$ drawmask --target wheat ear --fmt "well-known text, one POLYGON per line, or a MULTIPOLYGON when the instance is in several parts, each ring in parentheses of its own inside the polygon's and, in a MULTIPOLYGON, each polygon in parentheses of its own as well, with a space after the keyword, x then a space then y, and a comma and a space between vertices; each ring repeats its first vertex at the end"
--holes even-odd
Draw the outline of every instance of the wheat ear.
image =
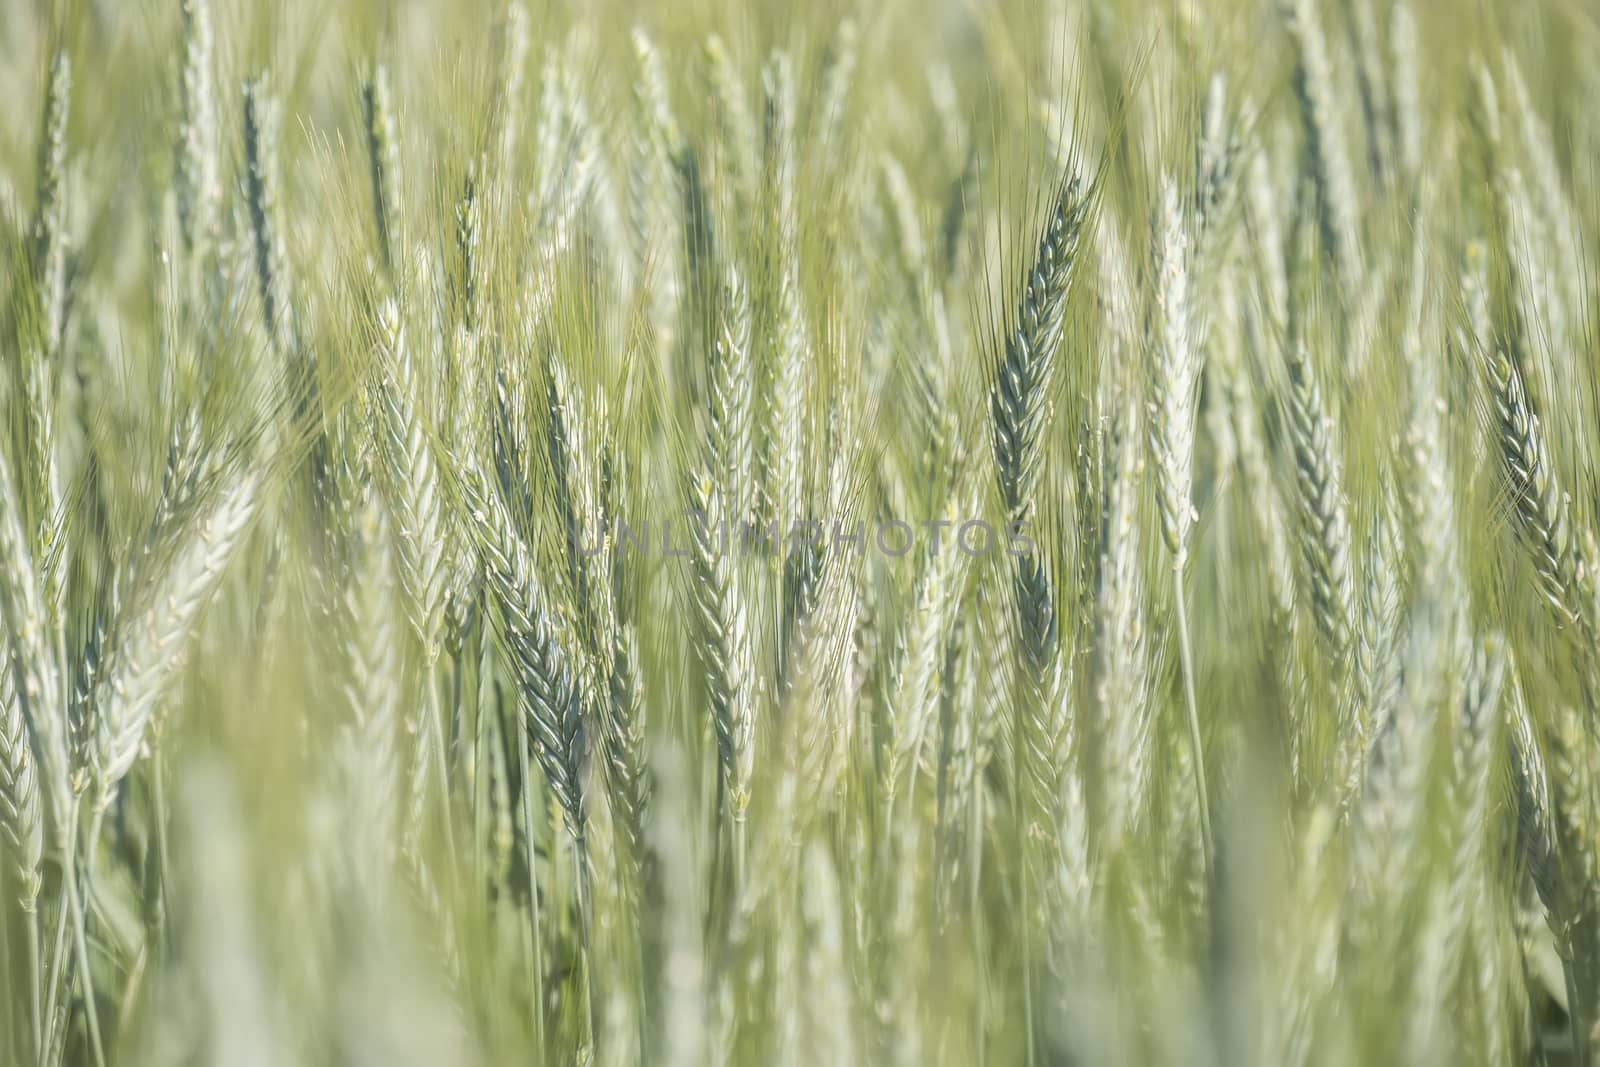
POLYGON ((375 223, 382 266, 392 275, 396 268, 397 254, 404 246, 400 233, 401 173, 398 130, 388 69, 383 63, 376 63, 361 92, 375 223))
POLYGON ((118 619, 105 673, 94 700, 98 717, 94 764, 98 787, 98 812, 109 807, 121 782, 139 757, 159 702, 175 675, 197 620, 219 586, 261 500, 260 476, 249 473, 236 475, 196 515, 164 570, 139 584, 148 594, 130 603, 118 619))
POLYGON ((1153 225, 1155 304, 1151 333, 1154 350, 1154 399, 1151 405, 1149 441, 1157 468, 1156 493, 1163 540, 1171 556, 1182 671, 1203 848, 1208 864, 1213 853, 1208 791, 1205 776, 1203 743, 1195 697, 1195 671, 1185 603, 1185 572, 1194 513, 1192 494, 1195 421, 1202 360, 1192 332, 1189 249, 1185 221, 1176 187, 1170 178, 1163 178, 1158 211, 1153 225))
POLYGON ((389 507, 396 521, 400 570, 411 620, 430 668, 439 656, 445 604, 446 576, 444 554, 447 542, 440 483, 433 449, 419 415, 421 382, 395 301, 386 299, 379 307, 377 325, 381 380, 378 390, 379 450, 389 507))
POLYGON ((471 477, 465 484, 467 506, 472 517, 482 561, 498 606, 499 635, 517 673, 520 700, 536 756, 551 791, 566 817, 569 832, 581 844, 585 840, 586 810, 582 773, 588 750, 574 644, 561 621, 552 614, 549 601, 527 547, 501 500, 471 477))
POLYGON ((218 153, 219 149, 214 72, 214 41, 212 29, 210 0, 182 0, 183 33, 179 87, 180 123, 178 136, 175 186, 181 231, 186 246, 193 252, 219 237, 222 191, 218 153))
POLYGON ((40 867, 43 849, 43 827, 39 781, 35 774, 29 734, 14 686, 8 640, 0 640, 0 837, 7 841, 23 910, 32 913, 41 888, 40 867))
POLYGON ((1343 127, 1344 112, 1336 89, 1328 47, 1318 20, 1317 0, 1287 0, 1285 7, 1286 22, 1295 47, 1296 63, 1294 82, 1307 135, 1308 169, 1317 189, 1317 206, 1324 240, 1332 253, 1342 283, 1353 286, 1360 278, 1360 265, 1357 193, 1343 127))
POLYGON ((37 195, 32 237, 32 268, 40 297, 39 306, 44 332, 44 348, 47 359, 55 356, 62 342, 65 316, 66 249, 65 180, 66 141, 71 89, 71 63, 65 50, 56 53, 50 66, 37 172, 37 195))

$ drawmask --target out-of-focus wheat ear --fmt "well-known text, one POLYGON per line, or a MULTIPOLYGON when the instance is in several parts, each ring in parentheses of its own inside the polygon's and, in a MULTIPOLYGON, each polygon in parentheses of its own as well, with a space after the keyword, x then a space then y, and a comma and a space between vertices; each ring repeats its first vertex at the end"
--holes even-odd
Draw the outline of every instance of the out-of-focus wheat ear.
POLYGON ((569 832, 580 845, 584 842, 587 818, 583 779, 588 750, 576 647, 564 622, 555 616, 527 546, 518 533, 503 503, 472 476, 463 485, 468 509, 474 521, 474 534, 498 607, 499 637, 517 675, 520 701, 536 757, 550 789, 565 817, 569 832))
POLYGON ((939 707, 939 743, 936 767, 935 858, 936 877, 934 907, 941 927, 968 904, 957 895, 973 865, 970 858, 973 835, 969 828, 979 783, 979 760, 976 717, 978 706, 978 623, 958 614, 952 625, 941 667, 941 697, 939 707))
POLYGON ((694 571, 694 598, 701 629, 700 652, 717 740, 723 781, 732 818, 742 821, 750 799, 750 785, 754 756, 754 696, 750 649, 750 633, 745 601, 735 566, 737 531, 721 489, 710 476, 697 477, 690 488, 693 515, 690 520, 694 571))
POLYGON ((631 35, 635 58, 639 68, 639 77, 635 87, 635 94, 642 111, 648 120, 651 136, 670 160, 677 153, 682 143, 682 134, 675 116, 665 64, 653 40, 641 26, 634 26, 631 35))
POLYGON ((1295 467, 1297 538, 1309 587, 1313 617, 1337 674, 1346 663, 1355 624, 1352 538, 1347 517, 1338 441, 1303 341, 1289 341, 1287 420, 1295 467))
POLYGON ((1267 321, 1281 325, 1288 320, 1290 295, 1285 250, 1284 228, 1285 208, 1293 206, 1293 197, 1282 195, 1265 152, 1259 148, 1251 154, 1246 174, 1245 211, 1248 230, 1255 235, 1255 255, 1261 266, 1259 278, 1267 321))
POLYGON ((829 43, 827 65, 822 76, 812 131, 813 155, 820 159, 837 159, 841 131, 846 124, 855 85, 860 45, 860 31, 855 19, 845 18, 840 23, 833 40, 829 43))
POLYGON ((1465 609, 1460 536, 1457 525, 1454 468, 1445 435, 1446 399, 1440 387, 1440 357, 1426 334, 1421 301, 1427 275, 1424 241, 1418 239, 1412 264, 1412 295, 1401 337, 1400 354, 1406 370, 1409 397, 1407 426, 1404 439, 1406 531, 1412 550, 1409 554, 1413 578, 1426 594, 1440 599, 1447 613, 1458 618, 1465 609))
POLYGON ((280 219, 281 188, 278 167, 279 110, 264 73, 246 81, 244 89, 243 120, 247 199, 254 249, 255 266, 265 331, 281 357, 287 359, 298 350, 298 328, 293 311, 290 281, 280 219))
POLYGON ((648 828, 653 852, 660 857, 659 880, 648 914, 655 915, 663 951, 659 956, 658 980, 662 997, 659 1056, 663 1067, 700 1067, 707 1062, 708 968, 705 921, 700 902, 706 899, 709 879, 694 829, 697 823, 694 780, 683 753, 675 747, 664 750, 655 761, 660 784, 659 799, 652 812, 648 828))
POLYGON ((718 162, 731 167, 731 176, 742 209, 754 203, 760 147, 760 140, 743 77, 721 37, 713 33, 705 42, 704 55, 720 150, 718 162))
MULTIPOLYGON (((1262 540, 1265 550, 1263 572, 1267 582, 1271 613, 1280 621, 1292 620, 1296 602, 1293 546, 1287 532, 1293 525, 1286 511, 1267 446, 1263 418, 1266 410, 1242 361, 1237 364, 1221 363, 1225 370, 1239 459, 1256 536, 1262 540)), ((1247 310, 1246 335, 1249 345, 1259 351, 1265 344, 1257 317, 1247 310)))
POLYGON ((1389 42, 1392 68, 1394 76, 1393 87, 1395 154, 1400 179, 1410 181, 1418 176, 1422 163, 1423 138, 1422 107, 1420 83, 1421 61, 1416 22, 1409 3, 1401 0, 1390 9, 1389 42))
POLYGON ((1201 118, 1201 131, 1196 150, 1193 237, 1191 257, 1200 276, 1208 273, 1215 255, 1220 228, 1236 200, 1239 183, 1239 172, 1245 149, 1244 143, 1229 123, 1225 78, 1219 72, 1209 83, 1201 118))
POLYGON ((794 250, 800 218, 795 198, 798 158, 797 132, 800 119, 795 81, 794 58, 785 50, 773 50, 762 64, 762 92, 765 105, 762 121, 762 160, 763 184, 769 187, 770 216, 774 234, 778 235, 779 250, 794 250))
POLYGON ((1509 656, 1503 640, 1495 634, 1477 641, 1471 648, 1455 722, 1452 783, 1455 845, 1451 868, 1451 883, 1466 890, 1489 872, 1485 863, 1497 842, 1493 838, 1491 810, 1495 802, 1495 775, 1505 742, 1508 716, 1501 703, 1509 656))
POLYGON ((812 1022, 806 1034, 818 1061, 845 1067, 858 1064, 856 1027, 853 1021, 859 1017, 859 1007, 855 1002, 848 961, 844 906, 839 878, 832 858, 824 845, 814 842, 803 851, 799 900, 808 949, 803 956, 806 1012, 812 1022))
POLYGON ((193 1009, 203 1019, 205 1056, 220 1063, 291 1063, 290 1044, 275 1020, 274 989, 264 967, 255 920, 261 892, 249 849, 250 840, 236 785, 214 760, 202 760, 184 779, 175 811, 180 847, 179 889, 187 905, 176 918, 182 923, 181 935, 195 984, 193 1009))
POLYGON ((420 416, 420 380, 396 303, 386 298, 378 309, 377 333, 380 379, 378 388, 379 452, 388 505, 396 526, 400 576, 406 595, 408 612, 430 667, 438 658, 441 646, 447 575, 444 556, 448 543, 439 475, 431 441, 420 416))
POLYGON ((900 269, 914 292, 928 266, 927 244, 917 200, 903 166, 892 153, 885 152, 880 156, 879 166, 889 228, 897 248, 900 269))
POLYGON ((342 687, 347 713, 347 750, 343 753, 353 840, 373 849, 367 856, 379 865, 372 874, 386 871, 398 830, 400 767, 400 700, 404 671, 395 611, 392 535, 378 496, 370 490, 361 493, 353 526, 353 566, 340 603, 343 653, 342 687))
POLYGON ((1474 70, 1474 93, 1469 114, 1482 155, 1482 176, 1489 190, 1487 204, 1490 224, 1486 244, 1491 257, 1484 262, 1483 321, 1491 327, 1485 352, 1504 351, 1519 372, 1525 399, 1545 417, 1571 403, 1570 390, 1556 383, 1567 368, 1556 366, 1551 356, 1562 351, 1568 334, 1565 292, 1547 270, 1544 226, 1529 196, 1523 170, 1524 156, 1505 129, 1496 82, 1487 65, 1479 63, 1474 70))
POLYGON ((615 821, 627 840, 629 861, 636 867, 644 861, 645 823, 652 794, 646 751, 646 731, 643 682, 637 628, 630 623, 619 627, 614 639, 607 682, 608 695, 605 755, 615 821))
MULTIPOLYGON (((857 585, 866 569, 847 547, 836 543, 830 550, 825 540, 791 539, 789 556, 785 563, 779 642, 779 693, 784 724, 787 728, 785 762, 794 767, 806 802, 832 794, 852 742, 853 724, 850 711, 859 617, 864 609, 857 585)), ((828 488, 821 496, 838 532, 851 529, 859 516, 848 487, 853 458, 842 450, 830 453, 828 488)))
MULTIPOLYGON (((1399 504, 1387 500, 1380 507, 1365 545, 1358 615, 1353 644, 1353 662, 1356 686, 1354 707, 1349 708, 1341 725, 1342 749, 1352 784, 1356 779, 1374 726, 1387 720, 1393 713, 1401 691, 1400 632, 1402 550, 1397 516, 1391 513, 1399 504)), ((1453 662, 1453 635, 1440 619, 1429 619, 1427 625, 1439 631, 1429 664, 1432 669, 1459 666, 1453 662)))
POLYGON ((781 255, 777 319, 775 326, 773 365, 766 407, 768 419, 764 456, 765 475, 763 479, 767 519, 782 523, 793 518, 803 494, 803 451, 805 444, 805 402, 812 369, 810 332, 802 300, 795 248, 781 255))
POLYGON ((945 199, 939 230, 939 264, 945 284, 955 286, 967 275, 969 236, 973 231, 979 215, 977 190, 981 163, 977 143, 969 144, 960 172, 950 186, 945 199))
POLYGON ((30 913, 34 910, 41 888, 40 866, 43 852, 44 830, 40 784, 36 775, 28 728, 14 687, 10 640, 0 640, 0 839, 6 842, 16 880, 15 884, 23 910, 30 913))
MULTIPOLYGON (((882 787, 890 804, 894 803, 903 767, 917 758, 941 695, 942 668, 952 625, 965 588, 968 554, 959 546, 930 538, 924 547, 912 593, 910 611, 897 640, 895 658, 890 671, 889 738, 884 755, 882 787)), ((965 506, 958 496, 951 496, 944 517, 954 532, 965 506)))
POLYGON ((1593 888, 1584 872, 1589 869, 1591 844, 1583 840, 1552 781, 1553 775, 1545 757, 1545 744, 1550 743, 1558 760, 1563 754, 1559 728, 1542 737, 1535 725, 1514 664, 1510 665, 1505 683, 1509 688, 1508 712, 1511 738, 1511 776, 1516 815, 1515 847, 1518 861, 1531 880, 1543 907, 1560 956, 1566 981, 1573 1043, 1579 1057, 1586 1057, 1592 1008, 1585 1008, 1581 990, 1593 991, 1594 939, 1600 917, 1596 913, 1593 888))
POLYGON ((374 64, 362 91, 362 100, 374 217, 382 267, 392 276, 395 271, 399 251, 405 247, 401 229, 401 190, 402 170, 400 162, 399 134, 391 85, 387 66, 380 62, 374 64))
POLYGON ((43 344, 46 360, 53 360, 62 343, 65 323, 66 241, 65 167, 71 88, 71 63, 65 49, 54 54, 49 71, 38 155, 36 197, 31 239, 31 266, 38 295, 38 311, 43 330, 43 344))
POLYGON ((688 335, 685 347, 699 353, 698 345, 709 345, 716 332, 718 236, 715 217, 700 157, 693 145, 684 143, 672 160, 679 196, 681 222, 683 237, 683 264, 688 335))
POLYGON ((72 802, 68 731, 63 686, 50 640, 52 632, 33 555, 22 522, 21 505, 7 455, 0 448, 0 624, 0 638, 0 670, 6 672, 20 711, 32 727, 41 793, 45 799, 55 844, 64 840, 72 802))
POLYGON ((1333 257, 1342 284, 1353 285, 1360 281, 1359 204, 1345 136, 1345 110, 1336 87, 1331 58, 1319 21, 1318 0, 1284 0, 1284 15, 1296 56, 1294 82, 1306 135, 1308 170, 1317 190, 1317 207, 1324 240, 1333 257))
POLYGON ((484 830, 488 857, 487 867, 494 886, 506 886, 515 859, 517 840, 516 816, 512 802, 511 759, 520 731, 507 728, 494 665, 495 644, 486 629, 480 630, 477 707, 479 748, 484 754, 485 766, 482 802, 487 810, 487 825, 484 830))
POLYGON ((1356 82, 1366 143, 1368 168, 1375 181, 1382 184, 1390 180, 1395 164, 1393 113, 1393 89, 1385 75, 1387 58, 1381 44, 1371 0, 1355 0, 1350 4, 1347 27, 1355 63, 1356 82))
POLYGON ((495 127, 498 135, 497 149, 500 174, 507 183, 512 180, 522 123, 522 97, 530 38, 529 18, 525 5, 519 0, 512 0, 506 6, 501 27, 501 62, 496 91, 495 127))
POLYGON ((603 546, 611 531, 605 528, 603 509, 598 498, 600 487, 593 476, 594 458, 591 448, 589 426, 582 399, 569 379, 565 359, 552 351, 545 360, 548 420, 546 446, 553 495, 565 529, 563 538, 571 592, 581 619, 600 645, 608 644, 614 623, 607 565, 611 557, 603 546), (595 549, 587 548, 590 538, 596 541, 595 549))
MULTIPOLYGON (((1582 299, 1579 289, 1587 273, 1580 261, 1581 253, 1575 239, 1582 229, 1575 211, 1549 129, 1536 107, 1512 50, 1506 47, 1502 52, 1502 67, 1516 129, 1520 131, 1524 160, 1535 194, 1528 206, 1539 222, 1537 253, 1553 271, 1548 286, 1562 294, 1556 305, 1582 299)), ((1566 333, 1554 332, 1552 339, 1558 343, 1567 341, 1566 333)), ((1525 247, 1532 242, 1528 234, 1517 243, 1525 247)), ((1546 328, 1557 331, 1556 323, 1548 323, 1546 328)))
POLYGON ((175 188, 180 229, 185 246, 192 252, 201 251, 220 237, 222 195, 215 76, 215 56, 210 0, 181 0, 182 24, 182 47, 179 86, 180 125, 178 133, 175 188))
POLYGON ((804 410, 811 351, 810 331, 801 290, 801 271, 796 194, 798 160, 796 100, 793 65, 788 53, 780 52, 772 56, 763 73, 767 96, 766 181, 771 190, 769 214, 774 238, 770 259, 776 291, 762 410, 765 416, 764 446, 760 457, 764 518, 782 524, 794 518, 800 501, 804 410))
POLYGON ((106 666, 94 703, 98 718, 95 752, 97 810, 104 812, 115 799, 117 788, 141 755, 161 700, 183 661, 191 635, 244 538, 263 496, 261 476, 253 471, 230 473, 179 534, 175 552, 135 585, 142 593, 127 602, 116 620, 106 666))

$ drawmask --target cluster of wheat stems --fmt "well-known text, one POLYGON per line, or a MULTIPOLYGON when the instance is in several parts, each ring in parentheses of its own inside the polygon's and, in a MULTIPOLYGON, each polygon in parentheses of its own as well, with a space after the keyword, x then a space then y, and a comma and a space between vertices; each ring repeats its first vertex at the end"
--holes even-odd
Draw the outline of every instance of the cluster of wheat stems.
POLYGON ((238 0, 0 4, 0 965, 0 1062, 23 1064, 1261 1064, 1590 1062, 1600 1031, 1600 288, 1587 264, 1600 236, 1600 27, 1579 4, 1453 6, 1408 0, 695 3, 248 4, 238 0))

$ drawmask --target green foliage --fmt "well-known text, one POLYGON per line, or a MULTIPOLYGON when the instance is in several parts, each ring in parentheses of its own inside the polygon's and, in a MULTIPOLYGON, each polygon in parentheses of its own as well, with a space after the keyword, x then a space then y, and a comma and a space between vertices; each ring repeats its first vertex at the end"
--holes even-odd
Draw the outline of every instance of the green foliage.
POLYGON ((1576 4, 1470 9, 1382 0, 721 3, 82 2, 0 6, 0 994, 0 1064, 497 1064, 1581 1063, 1600 1039, 1600 354, 1595 24, 1576 4))

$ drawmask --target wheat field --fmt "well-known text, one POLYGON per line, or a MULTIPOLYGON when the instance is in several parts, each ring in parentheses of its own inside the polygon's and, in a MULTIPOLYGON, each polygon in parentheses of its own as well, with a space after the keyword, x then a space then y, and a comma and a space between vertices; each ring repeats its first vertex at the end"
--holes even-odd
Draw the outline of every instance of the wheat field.
POLYGON ((1600 1035, 1600 335, 1600 15, 1579 0, 889 0, 778 2, 7 0, 0 8, 0 1064, 481 1065, 1591 1064, 1600 1035))

